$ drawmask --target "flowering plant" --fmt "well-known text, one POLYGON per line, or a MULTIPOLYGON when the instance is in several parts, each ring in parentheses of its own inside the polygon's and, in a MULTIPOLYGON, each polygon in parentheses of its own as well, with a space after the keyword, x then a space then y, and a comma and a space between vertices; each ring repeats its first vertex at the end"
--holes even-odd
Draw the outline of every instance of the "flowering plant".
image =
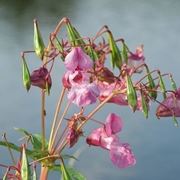
POLYGON ((158 70, 150 70, 145 61, 142 44, 133 52, 129 49, 124 39, 115 39, 111 31, 107 26, 103 26, 93 38, 82 37, 72 24, 68 18, 63 18, 56 27, 49 37, 49 44, 45 46, 37 21, 34 20, 34 51, 25 51, 21 54, 22 58, 22 76, 24 86, 28 92, 32 86, 39 87, 41 94, 41 134, 34 134, 30 133, 24 129, 16 129, 25 135, 24 141, 20 147, 13 143, 9 142, 4 133, 4 140, 0 141, 0 145, 8 148, 12 159, 13 165, 0 165, 6 169, 3 179, 32 179, 34 180, 38 178, 44 180, 48 179, 48 172, 58 170, 61 174, 63 180, 80 179, 86 179, 83 175, 71 167, 66 166, 66 158, 77 158, 73 156, 65 154, 66 149, 74 147, 80 138, 85 136, 83 129, 86 123, 90 121, 97 123, 98 128, 93 130, 86 138, 86 143, 91 146, 96 146, 108 151, 113 164, 119 168, 126 168, 135 165, 136 159, 130 145, 120 140, 118 134, 123 128, 123 121, 121 117, 113 112, 109 113, 104 122, 93 119, 94 114, 108 103, 113 103, 119 106, 126 106, 131 108, 133 112, 142 111, 147 119, 151 101, 159 104, 156 113, 157 117, 172 117, 174 124, 178 126, 176 117, 180 117, 180 88, 177 88, 174 80, 171 74, 163 74, 158 70), (60 58, 66 69, 62 78, 61 89, 52 123, 50 134, 47 141, 46 136, 46 128, 45 124, 47 111, 45 102, 46 96, 50 94, 53 83, 53 78, 51 77, 56 61, 60 61, 60 58), (24 56, 28 53, 35 53, 40 60, 40 67, 30 72, 29 64, 24 56), (59 38, 58 34, 63 27, 66 27, 68 38, 59 38), (169 91, 165 85, 164 80, 165 76, 169 77, 172 87, 169 91), (77 106, 77 112, 72 114, 70 118, 66 116, 72 106, 77 106), (13 155, 12 150, 20 152, 20 157, 17 162, 13 155), (39 163, 42 166, 39 177, 36 172, 36 168, 39 163), (90 105, 92 109, 90 113, 86 113, 90 105), (108 66, 110 61, 111 67, 108 66), (65 107, 63 106, 64 101, 65 107))

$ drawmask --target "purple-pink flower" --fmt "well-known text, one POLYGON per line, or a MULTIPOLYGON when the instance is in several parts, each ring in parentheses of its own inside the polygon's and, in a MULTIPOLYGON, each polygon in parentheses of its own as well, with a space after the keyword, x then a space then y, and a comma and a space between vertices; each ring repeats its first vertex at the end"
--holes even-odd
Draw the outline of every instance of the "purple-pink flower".
POLYGON ((93 64, 91 58, 85 53, 84 52, 80 47, 74 47, 74 49, 73 47, 71 51, 65 58, 65 65, 67 69, 71 71, 78 70, 87 70, 91 68, 92 68, 93 64))
POLYGON ((79 106, 79 107, 83 107, 96 102, 97 98, 99 95, 99 90, 97 86, 93 83, 88 83, 90 84, 84 83, 82 84, 81 84, 77 86, 73 86, 68 93, 68 99, 73 103, 79 106))
POLYGON ((36 86, 42 89, 46 89, 48 85, 49 89, 50 88, 52 84, 51 76, 50 75, 48 71, 45 67, 42 67, 38 69, 33 71, 30 77, 31 79, 31 84, 34 86, 36 86))
POLYGON ((170 93, 166 98, 158 107, 156 111, 156 115, 159 117, 166 117, 173 116, 180 117, 180 88, 178 88, 178 90, 173 93, 170 93))
POLYGON ((104 126, 97 129, 93 130, 91 134, 87 137, 86 142, 90 145, 98 146, 104 149, 110 150, 109 151, 111 160, 113 163, 115 165, 120 168, 125 168, 134 165, 136 162, 135 157, 132 151, 131 150, 130 145, 126 143, 127 144, 122 144, 119 139, 117 135, 118 132, 120 132, 123 126, 122 121, 120 117, 113 113, 112 113, 110 114, 109 114, 106 120, 106 122, 104 126))

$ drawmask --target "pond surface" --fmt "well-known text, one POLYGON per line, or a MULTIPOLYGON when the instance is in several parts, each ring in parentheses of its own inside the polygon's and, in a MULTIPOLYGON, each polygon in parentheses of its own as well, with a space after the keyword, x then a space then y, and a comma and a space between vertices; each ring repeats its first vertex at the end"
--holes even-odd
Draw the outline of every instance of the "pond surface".
MULTIPOLYGON (((74 25, 78 28, 83 36, 87 35, 92 36, 106 23, 114 33, 116 37, 123 37, 131 49, 135 49, 137 45, 144 44, 146 60, 152 69, 160 68, 164 72, 172 72, 177 83, 180 84, 180 59, 179 55, 180 49, 180 0, 174 0, 170 1, 166 0, 160 1, 153 0, 149 1, 141 0, 98 0, 75 0, 66 0, 62 1, 54 0, 49 1, 37 0, 0 0, 0 60, 1 64, 0 69, 0 112, 1 116, 0 121, 0 134, 6 132, 9 139, 14 142, 20 137, 13 129, 13 127, 20 127, 25 128, 34 133, 38 132, 40 125, 39 119, 40 115, 39 91, 35 88, 27 94, 22 85, 21 80, 21 73, 20 52, 24 50, 32 50, 33 29, 32 22, 34 18, 39 20, 43 36, 47 37, 61 18, 65 16, 69 17, 74 25)), ((179 166, 180 162, 180 129, 174 127, 170 118, 166 118, 161 120, 157 120, 154 114, 157 105, 153 104, 149 119, 145 120, 142 113, 133 114, 128 108, 125 108, 109 105, 94 117, 103 121, 107 114, 107 110, 111 108, 113 112, 119 113, 124 120, 124 128, 121 134, 122 141, 130 143, 136 156, 137 160, 136 166, 126 169, 118 169, 110 163, 108 152, 96 148, 84 146, 84 138, 79 142, 79 146, 85 147, 80 156, 79 161, 75 163, 76 168, 85 174, 89 180, 159 180, 178 180, 180 176, 179 166)), ((58 92, 55 88, 59 86, 62 68, 58 67, 56 71, 59 75, 54 83, 54 90, 50 97, 47 98, 48 104, 47 127, 50 127, 51 121, 58 92)), ((5 156, 6 151, 1 149, 0 159, 0 163, 6 163, 10 162, 9 158, 5 156)), ((86 129, 87 134, 94 125, 90 124, 86 129)), ((58 179, 57 173, 49 179, 58 179)), ((29 56, 30 59, 37 59, 33 56, 29 56)))

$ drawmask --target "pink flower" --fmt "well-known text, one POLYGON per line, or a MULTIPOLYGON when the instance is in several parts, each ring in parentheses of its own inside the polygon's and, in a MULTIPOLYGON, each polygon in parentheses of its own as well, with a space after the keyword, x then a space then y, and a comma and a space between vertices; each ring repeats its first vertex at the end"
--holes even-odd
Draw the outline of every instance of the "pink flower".
POLYGON ((75 70, 77 71, 67 71, 64 75, 62 80, 64 87, 68 88, 68 89, 72 87, 72 86, 79 85, 83 83, 89 82, 89 77, 88 73, 87 73, 83 71, 75 70))
MULTIPOLYGON (((110 84, 106 82, 97 82, 98 87, 100 91, 99 100, 102 101, 106 98, 115 90, 123 90, 125 88, 125 84, 122 79, 122 81, 117 81, 113 83, 110 83, 110 84)), ((114 103, 120 105, 128 105, 127 98, 125 94, 120 94, 115 96, 114 96, 107 102, 112 103, 114 103)))
POLYGON ((71 71, 78 70, 87 70, 91 68, 92 68, 93 64, 91 58, 86 54, 84 52, 80 47, 74 47, 74 49, 73 47, 71 51, 65 58, 65 65, 67 69, 71 71))
POLYGON ((42 67, 38 69, 33 71, 30 77, 31 79, 31 84, 34 86, 36 86, 42 89, 46 89, 48 84, 49 88, 51 87, 52 83, 50 75, 48 71, 45 67, 42 67))
POLYGON ((96 102, 97 98, 99 95, 99 90, 97 86, 94 84, 92 83, 88 84, 84 83, 77 86, 73 86, 70 90, 68 94, 68 99, 75 104, 79 106, 86 106, 88 105, 96 102))
POLYGON ((121 117, 120 117, 113 113, 110 113, 107 117, 106 119, 105 130, 108 136, 112 136, 110 135, 115 134, 121 131, 123 126, 122 120, 121 117))
POLYGON ((156 115, 159 117, 166 117, 173 116, 173 115, 177 117, 180 117, 180 88, 174 93, 169 94, 165 100, 159 105, 156 111, 156 115))
POLYGON ((110 154, 110 158, 114 165, 115 165, 119 168, 126 168, 128 167, 136 164, 136 160, 134 155, 129 144, 125 143, 124 144, 116 145, 111 145, 110 154))
POLYGON ((93 130, 91 134, 87 137, 86 142, 90 145, 98 146, 104 149, 110 150, 109 151, 111 160, 113 163, 115 165, 120 168, 123 168, 131 166, 135 164, 136 162, 134 155, 131 150, 130 146, 128 144, 124 144, 120 143, 117 133, 121 131, 122 127, 122 121, 120 117, 113 113, 112 113, 110 114, 109 114, 106 120, 106 122, 104 126, 97 129, 93 130))
MULTIPOLYGON (((136 48, 136 52, 134 53, 130 52, 130 54, 128 58, 128 65, 133 67, 135 68, 141 65, 142 64, 144 64, 145 58, 143 52, 143 45, 140 46, 136 48)), ((140 69, 139 69, 135 72, 141 72, 142 68, 140 69)))

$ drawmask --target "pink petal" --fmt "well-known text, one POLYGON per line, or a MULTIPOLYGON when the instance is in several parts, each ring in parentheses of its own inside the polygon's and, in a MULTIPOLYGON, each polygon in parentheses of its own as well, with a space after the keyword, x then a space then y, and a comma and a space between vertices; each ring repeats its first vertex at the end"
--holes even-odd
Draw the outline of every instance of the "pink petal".
POLYGON ((102 133, 104 130, 104 128, 102 127, 97 129, 96 129, 92 131, 92 132, 86 139, 87 144, 95 146, 100 146, 100 137, 102 133))
POLYGON ((108 136, 112 136, 110 135, 115 134, 119 132, 120 132, 123 126, 123 123, 121 117, 120 117, 113 113, 110 113, 106 119, 105 129, 108 136))
POLYGON ((119 139, 118 136, 114 135, 108 136, 107 135, 105 132, 101 134, 100 139, 100 146, 105 149, 110 150, 111 149, 111 145, 115 143, 119 143, 119 139))
POLYGON ((180 117, 180 101, 179 90, 176 90, 178 91, 174 93, 176 94, 172 93, 168 96, 167 97, 162 103, 162 104, 159 105, 156 111, 156 115, 159 117, 166 117, 173 116, 173 115, 177 117, 180 117))
POLYGON ((71 88, 68 94, 68 99, 74 103, 75 104, 79 106, 86 106, 90 104, 95 103, 99 94, 99 91, 96 85, 92 83, 90 84, 82 84, 78 86, 75 86, 71 88))
POLYGON ((64 62, 67 69, 73 71, 77 68, 78 64, 78 49, 77 48, 73 48, 70 53, 69 52, 65 58, 65 62, 64 62))
POLYGON ((91 58, 86 54, 84 52, 80 47, 74 47, 74 49, 73 47, 71 51, 65 58, 65 65, 67 69, 72 71, 77 70, 87 70, 91 68, 92 68, 93 64, 91 58))
POLYGON ((131 149, 129 144, 125 143, 126 144, 113 145, 111 146, 110 153, 110 158, 114 165, 118 167, 119 168, 124 168, 135 165, 136 161, 135 157, 131 149))

